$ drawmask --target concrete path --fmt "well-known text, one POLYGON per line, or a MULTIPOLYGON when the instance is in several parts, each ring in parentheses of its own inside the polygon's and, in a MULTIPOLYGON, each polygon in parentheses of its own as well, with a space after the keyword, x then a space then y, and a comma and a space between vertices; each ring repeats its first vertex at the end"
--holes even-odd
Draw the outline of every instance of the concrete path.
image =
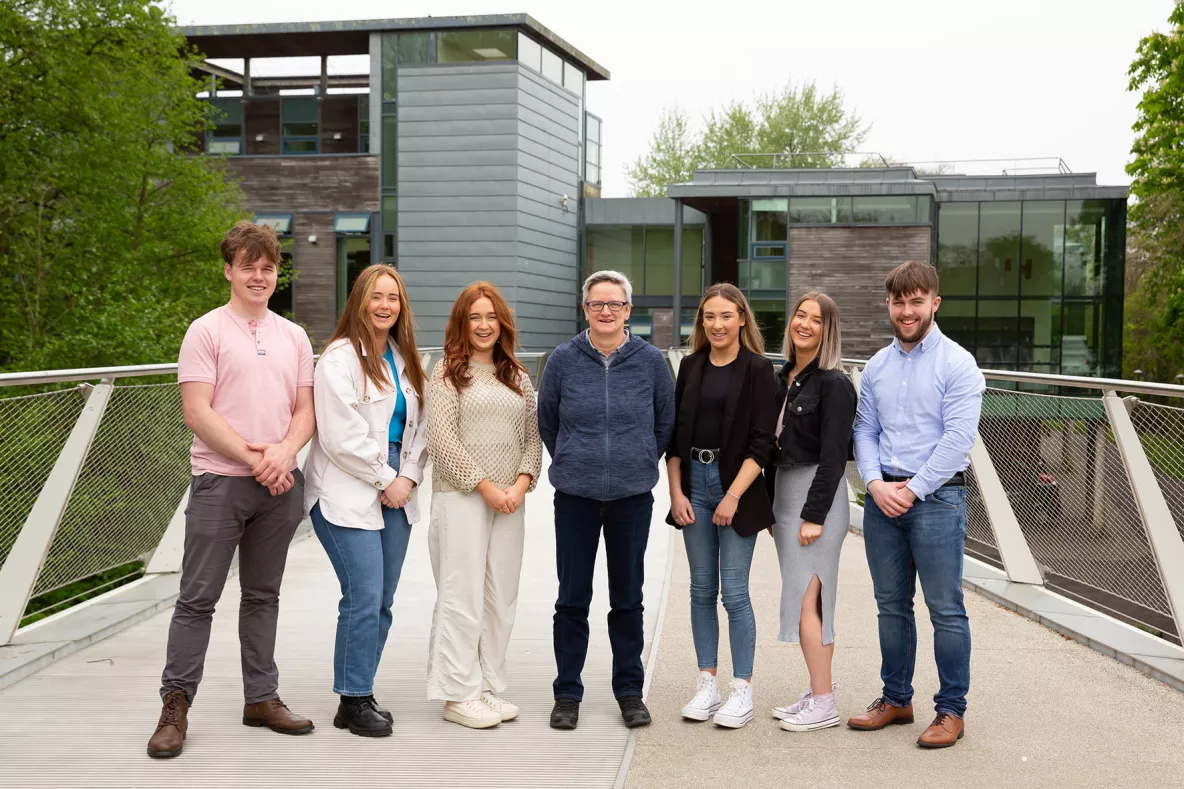
MULTIPOLYGON (((920 636, 915 684, 917 723, 877 732, 858 732, 842 727, 806 734, 785 733, 769 713, 770 708, 793 700, 809 684, 799 647, 776 641, 780 580, 773 541, 766 533, 759 537, 751 584, 758 630, 754 685, 757 717, 739 732, 679 719, 679 710, 693 694, 696 668, 690 629, 687 562, 681 543, 672 546, 672 580, 649 698, 655 724, 639 732, 626 786, 648 789, 693 786, 728 787, 964 787, 1141 787, 1184 787, 1184 694, 974 594, 966 593, 974 646, 966 737, 953 749, 925 752, 913 744, 933 716, 932 697, 937 688, 928 615, 918 594, 917 608, 920 636)), ((862 711, 880 692, 876 613, 862 539, 851 535, 842 554, 836 618, 836 673, 840 711, 845 717, 862 711)), ((724 686, 731 687, 726 615, 721 606, 720 671, 724 686)))
MULTIPOLYGON (((311 717, 318 727, 310 736, 288 737, 240 725, 242 697, 237 638, 237 581, 230 582, 215 618, 205 677, 190 717, 191 727, 184 753, 174 760, 150 760, 144 750, 160 710, 157 692, 171 610, 85 649, 0 692, 0 787, 289 787, 430 786, 445 787, 614 786, 629 742, 610 688, 611 657, 606 633, 607 589, 601 551, 592 617, 592 643, 584 676, 587 692, 577 732, 554 732, 548 726, 554 670, 551 625, 556 588, 552 491, 545 481, 528 498, 526 552, 516 624, 509 657, 510 686, 505 695, 523 708, 520 719, 487 731, 472 731, 441 720, 442 703, 425 701, 426 654, 435 589, 426 547, 427 522, 416 525, 395 603, 393 628, 376 686, 376 696, 395 713, 394 736, 373 741, 332 728, 337 699, 331 692, 331 662, 339 587, 319 541, 312 537, 292 546, 284 586, 277 651, 283 698, 293 710, 311 717)), ((647 651, 666 574, 668 532, 656 525, 647 555, 647 651)))

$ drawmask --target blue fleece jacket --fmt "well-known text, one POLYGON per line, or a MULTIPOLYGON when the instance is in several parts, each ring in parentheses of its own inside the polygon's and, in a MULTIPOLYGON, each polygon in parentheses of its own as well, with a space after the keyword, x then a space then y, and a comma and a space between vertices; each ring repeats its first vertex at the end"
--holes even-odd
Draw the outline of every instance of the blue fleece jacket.
POLYGON ((552 458, 549 475, 553 488, 568 494, 601 501, 611 501, 653 490, 659 479, 658 461, 674 429, 673 379, 662 352, 633 334, 607 366, 584 332, 558 347, 549 357, 540 384, 538 415, 541 438, 552 458))

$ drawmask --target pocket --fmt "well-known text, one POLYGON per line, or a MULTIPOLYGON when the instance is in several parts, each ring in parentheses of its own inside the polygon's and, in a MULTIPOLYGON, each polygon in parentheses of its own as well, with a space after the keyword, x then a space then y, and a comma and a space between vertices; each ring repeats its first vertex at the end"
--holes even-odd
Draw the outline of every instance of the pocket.
POLYGON ((930 497, 936 504, 944 508, 952 510, 961 510, 965 501, 965 486, 944 486, 934 491, 930 497))
POLYGON ((190 496, 192 498, 197 496, 213 487, 218 476, 209 472, 203 474, 194 476, 191 481, 190 496))
POLYGON ((803 416, 817 413, 820 398, 815 396, 800 396, 786 407, 787 413, 796 416, 803 416))

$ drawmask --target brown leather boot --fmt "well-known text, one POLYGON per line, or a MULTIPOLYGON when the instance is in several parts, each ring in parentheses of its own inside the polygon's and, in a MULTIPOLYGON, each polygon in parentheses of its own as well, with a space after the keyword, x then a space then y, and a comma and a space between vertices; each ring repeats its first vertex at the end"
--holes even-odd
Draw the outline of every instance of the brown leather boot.
POLYGON ((187 696, 183 691, 178 690, 167 693, 163 700, 163 709, 155 732, 148 742, 147 753, 151 758, 169 758, 177 756, 181 753, 188 726, 187 713, 190 706, 187 696))
POLYGON ((958 739, 963 737, 965 729, 964 720, 952 714, 943 712, 938 713, 932 724, 918 737, 917 744, 922 748, 943 748, 955 745, 958 739))
POLYGON ((304 734, 310 732, 315 728, 311 720, 294 715, 281 700, 277 698, 244 705, 243 720, 244 725, 255 727, 267 727, 278 733, 294 735, 304 734))
POLYGON ((846 724, 852 729, 868 731, 880 730, 891 724, 909 724, 914 722, 913 708, 911 704, 905 707, 896 707, 881 697, 875 700, 863 714, 850 718, 846 724))

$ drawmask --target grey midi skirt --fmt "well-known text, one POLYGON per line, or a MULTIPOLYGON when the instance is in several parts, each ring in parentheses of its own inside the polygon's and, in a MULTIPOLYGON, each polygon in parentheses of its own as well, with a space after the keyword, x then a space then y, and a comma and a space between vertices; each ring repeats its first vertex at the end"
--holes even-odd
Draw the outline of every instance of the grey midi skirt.
POLYGON ((801 513, 817 469, 817 464, 778 467, 773 505, 775 517, 774 536, 782 578, 779 641, 799 644, 799 629, 802 601, 812 576, 817 575, 821 583, 821 601, 824 645, 834 642, 834 625, 839 557, 850 523, 847 484, 841 480, 825 520, 821 537, 808 546, 801 546, 797 537, 802 523, 801 513))

